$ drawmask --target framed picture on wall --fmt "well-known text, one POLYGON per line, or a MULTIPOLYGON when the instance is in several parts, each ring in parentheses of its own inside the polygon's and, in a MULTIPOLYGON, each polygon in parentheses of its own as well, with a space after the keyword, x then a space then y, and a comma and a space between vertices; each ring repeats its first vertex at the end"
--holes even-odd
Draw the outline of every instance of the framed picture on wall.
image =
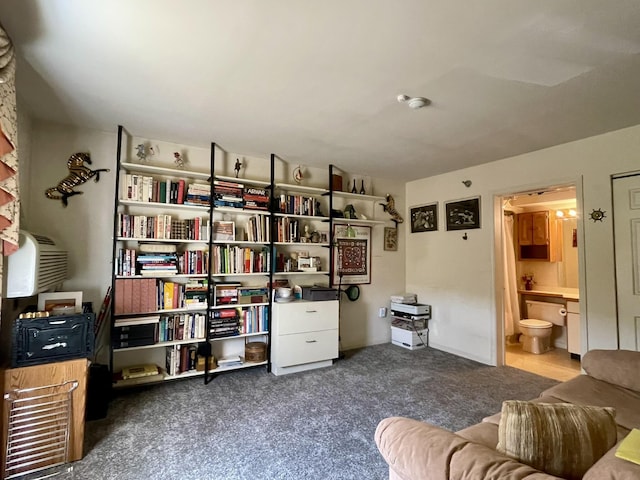
POLYGON ((336 224, 334 227, 334 238, 336 250, 334 254, 333 277, 332 282, 336 285, 346 285, 367 284, 371 283, 371 226, 354 226, 350 225, 336 224))
POLYGON ((472 198, 448 202, 445 203, 446 226, 448 230, 460 230, 480 228, 480 196, 472 198))
POLYGON ((411 228, 411 233, 434 231, 437 231, 438 227, 438 204, 436 201, 435 203, 417 206, 410 208, 411 228))
POLYGON ((384 251, 397 251, 398 233, 398 229, 395 227, 384 227, 384 251))

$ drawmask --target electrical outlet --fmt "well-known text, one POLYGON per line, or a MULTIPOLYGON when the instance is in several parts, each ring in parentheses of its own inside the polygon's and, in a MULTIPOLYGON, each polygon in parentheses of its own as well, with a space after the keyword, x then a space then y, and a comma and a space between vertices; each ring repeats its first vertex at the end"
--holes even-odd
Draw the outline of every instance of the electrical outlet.
POLYGON ((386 307, 382 307, 380 308, 379 309, 379 318, 385 318, 387 314, 387 309, 386 307))

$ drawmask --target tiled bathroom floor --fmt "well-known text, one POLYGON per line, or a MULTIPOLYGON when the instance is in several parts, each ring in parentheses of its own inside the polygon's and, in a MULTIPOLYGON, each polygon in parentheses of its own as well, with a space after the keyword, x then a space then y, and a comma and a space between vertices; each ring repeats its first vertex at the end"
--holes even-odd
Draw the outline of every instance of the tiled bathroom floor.
POLYGON ((580 362, 571 358, 569 353, 563 349, 553 349, 546 353, 538 355, 522 351, 522 344, 515 345, 507 345, 505 349, 505 361, 506 365, 560 381, 566 381, 580 374, 581 373, 580 362))

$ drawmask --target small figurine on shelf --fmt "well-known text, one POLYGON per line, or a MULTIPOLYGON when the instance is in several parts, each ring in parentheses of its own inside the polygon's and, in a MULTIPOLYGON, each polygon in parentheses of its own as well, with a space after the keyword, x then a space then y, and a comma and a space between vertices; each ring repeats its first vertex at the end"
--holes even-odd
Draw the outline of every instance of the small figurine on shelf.
POLYGON ((185 167, 185 161, 182 156, 179 152, 174 152, 174 163, 176 164, 177 168, 182 169, 185 167))
POLYGON ((304 238, 306 243, 312 242, 311 241, 311 234, 308 225, 305 225, 304 230, 304 238))
POLYGON ((388 193, 385 198, 386 198, 387 202, 386 204, 381 203, 380 205, 382 206, 384 211, 388 213, 392 216, 391 220, 397 224, 399 223, 403 223, 404 220, 400 214, 395 207, 395 201, 393 197, 388 193))
POLYGON ((354 194, 358 193, 358 191, 356 187, 356 182, 354 178, 353 181, 353 185, 351 191, 351 193, 355 193, 354 194))
POLYGON ((136 155, 138 158, 140 162, 145 162, 147 157, 146 149, 144 144, 139 144, 135 147, 137 151, 136 155))
POLYGON ((241 167, 242 169, 242 164, 239 159, 236 159, 235 167, 234 168, 235 172, 235 176, 237 179, 239 174, 241 167))
POLYGON ((362 178, 361 183, 360 194, 364 195, 366 194, 364 185, 364 181, 362 178))
POLYGON ((534 275, 529 273, 525 273, 522 277, 522 279, 524 283, 525 290, 532 290, 535 282, 534 281, 534 275))

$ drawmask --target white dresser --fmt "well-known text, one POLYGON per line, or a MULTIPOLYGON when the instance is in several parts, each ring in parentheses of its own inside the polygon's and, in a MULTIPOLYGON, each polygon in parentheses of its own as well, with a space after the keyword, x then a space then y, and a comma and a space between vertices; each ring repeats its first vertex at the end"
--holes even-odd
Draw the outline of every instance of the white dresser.
POLYGON ((287 303, 273 303, 273 310, 271 348, 272 373, 279 375, 313 369, 332 365, 332 360, 338 357, 338 346, 339 304, 338 300, 330 301, 313 301, 298 300, 287 303))

